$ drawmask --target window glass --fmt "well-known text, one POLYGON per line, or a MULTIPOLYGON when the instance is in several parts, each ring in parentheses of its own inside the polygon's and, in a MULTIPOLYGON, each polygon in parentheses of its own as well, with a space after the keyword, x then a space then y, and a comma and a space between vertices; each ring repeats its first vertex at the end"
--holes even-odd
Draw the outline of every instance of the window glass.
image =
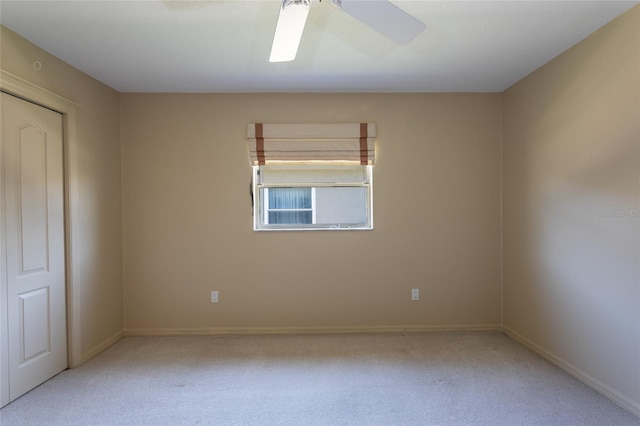
POLYGON ((268 224, 313 224, 312 188, 300 187, 283 187, 281 188, 264 188, 263 191, 269 195, 264 197, 265 222, 268 224))
POLYGON ((273 166, 254 166, 254 192, 257 196, 254 207, 254 230, 360 229, 373 229, 372 196, 372 167, 359 165, 303 164, 273 166))

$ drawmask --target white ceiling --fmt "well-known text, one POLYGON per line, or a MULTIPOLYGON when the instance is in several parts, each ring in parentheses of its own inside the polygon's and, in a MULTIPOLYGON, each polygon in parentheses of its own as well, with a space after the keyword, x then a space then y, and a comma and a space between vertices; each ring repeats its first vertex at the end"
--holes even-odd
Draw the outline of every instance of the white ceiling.
POLYGON ((426 31, 407 46, 398 46, 333 6, 330 0, 313 0, 297 58, 291 63, 269 63, 268 58, 281 0, 121 1, 12 1, 0 0, 0 22, 47 51, 121 92, 494 92, 503 90, 635 5, 640 1, 422 1, 393 0, 394 4, 426 23, 426 31))

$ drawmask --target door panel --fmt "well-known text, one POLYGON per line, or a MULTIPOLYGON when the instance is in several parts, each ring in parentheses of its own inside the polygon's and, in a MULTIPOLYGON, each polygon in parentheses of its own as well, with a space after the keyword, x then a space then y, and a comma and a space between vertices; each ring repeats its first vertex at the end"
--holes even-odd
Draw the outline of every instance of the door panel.
POLYGON ((18 329, 23 331, 20 335, 22 340, 19 344, 20 353, 19 358, 20 365, 32 360, 41 355, 45 355, 51 351, 49 329, 50 321, 49 303, 50 299, 48 286, 24 294, 18 295, 19 305, 18 307, 19 315, 18 329))
POLYGON ((20 191, 17 195, 19 199, 18 212, 19 229, 18 240, 20 248, 20 274, 45 271, 47 264, 47 196, 47 166, 46 161, 47 133, 31 124, 19 130, 19 154, 20 164, 19 187, 20 191))
POLYGON ((2 94, 3 142, 5 237, 8 335, 9 399, 13 400, 67 367, 65 278, 62 133, 62 115, 6 94, 2 94))

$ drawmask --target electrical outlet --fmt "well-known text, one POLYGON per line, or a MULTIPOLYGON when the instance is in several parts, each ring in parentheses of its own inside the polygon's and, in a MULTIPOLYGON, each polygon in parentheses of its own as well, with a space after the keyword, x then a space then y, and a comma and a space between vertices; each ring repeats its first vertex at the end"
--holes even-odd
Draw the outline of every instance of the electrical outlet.
POLYGON ((218 297, 219 299, 218 291, 211 291, 211 303, 218 303, 218 297))
POLYGON ((413 288, 411 292, 411 298, 414 302, 415 301, 419 300, 420 296, 419 293, 419 289, 417 288, 413 288))

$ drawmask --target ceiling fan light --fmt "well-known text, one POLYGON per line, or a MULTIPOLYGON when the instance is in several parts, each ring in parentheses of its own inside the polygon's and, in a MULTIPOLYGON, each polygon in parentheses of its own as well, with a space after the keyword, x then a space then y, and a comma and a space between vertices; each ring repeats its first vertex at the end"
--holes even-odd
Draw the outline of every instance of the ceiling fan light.
POLYGON ((272 62, 281 62, 292 61, 296 56, 297 51, 302 35, 308 14, 310 4, 309 0, 283 0, 280 10, 269 61, 272 62))

